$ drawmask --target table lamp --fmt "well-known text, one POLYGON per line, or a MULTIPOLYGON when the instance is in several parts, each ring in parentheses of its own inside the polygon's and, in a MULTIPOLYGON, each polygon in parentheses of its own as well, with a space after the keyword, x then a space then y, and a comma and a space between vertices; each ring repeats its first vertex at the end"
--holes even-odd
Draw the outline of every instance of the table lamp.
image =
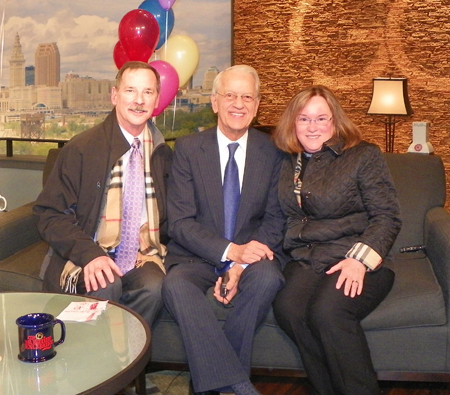
POLYGON ((386 115, 386 120, 382 121, 385 125, 386 147, 386 152, 393 152, 395 135, 395 124, 399 122, 394 116, 402 116, 411 115, 413 112, 409 102, 407 90, 407 78, 375 78, 373 81, 373 89, 372 100, 367 113, 369 115, 386 115))

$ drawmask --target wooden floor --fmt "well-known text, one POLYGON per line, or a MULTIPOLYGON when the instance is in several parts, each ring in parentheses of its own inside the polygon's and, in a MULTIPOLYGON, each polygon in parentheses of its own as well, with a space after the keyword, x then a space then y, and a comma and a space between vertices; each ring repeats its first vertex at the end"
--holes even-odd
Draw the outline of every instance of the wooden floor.
MULTIPOLYGON (((270 376, 253 376, 252 381, 255 386, 262 395, 310 395, 313 394, 306 378, 268 377, 270 376)), ((380 381, 381 395, 450 395, 450 383, 439 383, 403 382, 392 382, 380 381)))
MULTIPOLYGON (((255 375, 251 377, 251 381, 262 395, 312 395, 312 391, 307 378, 270 376, 255 375)), ((414 382, 380 381, 381 395, 450 395, 450 383, 434 383, 414 382)), ((168 373, 175 373, 168 371, 161 374, 164 379, 160 378, 161 382, 155 381, 156 377, 151 377, 150 380, 159 386, 163 395, 173 394, 171 395, 188 395, 189 372, 175 372, 179 376, 177 385, 173 382, 178 377, 168 373)), ((135 394, 134 388, 128 387, 115 395, 135 394)))

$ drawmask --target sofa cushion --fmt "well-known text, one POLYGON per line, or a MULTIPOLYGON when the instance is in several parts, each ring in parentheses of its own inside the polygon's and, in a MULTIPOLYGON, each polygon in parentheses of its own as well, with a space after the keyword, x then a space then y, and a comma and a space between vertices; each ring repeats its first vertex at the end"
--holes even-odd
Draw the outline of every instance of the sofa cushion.
MULTIPOLYGON (((443 292, 435 276, 428 258, 421 252, 397 254, 389 266, 396 274, 394 285, 391 291, 383 302, 368 316, 362 321, 362 325, 365 330, 387 329, 444 325, 447 321, 443 292)), ((213 289, 208 290, 208 297, 219 320, 225 320, 229 308, 224 308, 212 295, 213 289)), ((276 325, 276 321, 271 310, 265 321, 265 325, 276 325)), ((161 317, 161 321, 170 320, 169 314, 164 310, 161 317)))
POLYGON ((48 249, 48 244, 42 241, 40 241, 31 245, 24 249, 8 257, 0 262, 0 291, 30 291, 37 292, 42 290, 42 281, 39 277, 40 268, 44 257, 48 249))
MULTIPOLYGON (((392 262, 388 265, 396 274, 393 288, 384 301, 368 316, 362 321, 362 325, 365 330, 382 329, 443 325, 447 322, 443 292, 437 280, 427 257, 421 252, 397 254, 392 262)), ((221 320, 225 319, 228 309, 224 307, 212 297, 212 289, 209 289, 208 295, 217 317, 221 320)), ((271 311, 269 313, 264 324, 275 325, 276 321, 271 311)))
POLYGON ((446 189, 445 170, 441 158, 436 155, 426 155, 411 153, 402 154, 392 153, 383 153, 389 167, 397 191, 401 209, 402 227, 392 249, 393 252, 399 253, 399 248, 424 244, 424 219, 425 215, 431 208, 444 206, 446 197, 446 189))
POLYGON ((429 260, 422 252, 396 254, 394 261, 388 265, 396 274, 394 285, 391 291, 383 302, 368 316, 362 322, 364 330, 401 328, 443 325, 447 322, 443 292, 436 278, 429 260))
POLYGON ((34 203, 29 203, 10 211, 0 213, 0 238, 1 242, 0 255, 0 261, 8 257, 18 251, 41 240, 40 236, 32 216, 32 208, 34 203))

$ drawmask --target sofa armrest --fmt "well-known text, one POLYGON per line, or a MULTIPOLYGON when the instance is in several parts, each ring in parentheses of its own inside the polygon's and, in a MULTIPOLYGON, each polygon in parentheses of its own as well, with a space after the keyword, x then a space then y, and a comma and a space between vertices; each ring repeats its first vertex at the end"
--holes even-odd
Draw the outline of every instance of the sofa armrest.
POLYGON ((429 210, 425 216, 424 233, 424 239, 427 255, 433 267, 434 272, 443 290, 447 309, 449 309, 450 289, 450 215, 443 207, 436 207, 429 210))
POLYGON ((41 239, 34 221, 32 213, 32 208, 35 202, 32 202, 9 211, 0 213, 0 261, 27 247, 41 240, 41 239))

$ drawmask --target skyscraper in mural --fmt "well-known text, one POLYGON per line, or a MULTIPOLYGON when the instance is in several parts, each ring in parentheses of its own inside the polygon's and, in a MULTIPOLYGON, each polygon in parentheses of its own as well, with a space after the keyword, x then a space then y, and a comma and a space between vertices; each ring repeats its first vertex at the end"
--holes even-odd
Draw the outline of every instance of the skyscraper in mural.
POLYGON ((35 54, 35 85, 57 86, 60 81, 60 54, 56 43, 49 43, 39 44, 35 54))
POLYGON ((10 65, 10 76, 9 87, 21 87, 25 86, 25 67, 24 69, 25 60, 20 42, 19 34, 16 33, 14 44, 11 56, 9 61, 10 65))
POLYGON ((35 85, 35 69, 34 65, 30 65, 25 67, 25 83, 27 86, 31 85, 35 85))
POLYGON ((212 90, 213 85, 213 81, 219 72, 218 68, 213 66, 208 68, 204 75, 202 86, 204 90, 212 90))

